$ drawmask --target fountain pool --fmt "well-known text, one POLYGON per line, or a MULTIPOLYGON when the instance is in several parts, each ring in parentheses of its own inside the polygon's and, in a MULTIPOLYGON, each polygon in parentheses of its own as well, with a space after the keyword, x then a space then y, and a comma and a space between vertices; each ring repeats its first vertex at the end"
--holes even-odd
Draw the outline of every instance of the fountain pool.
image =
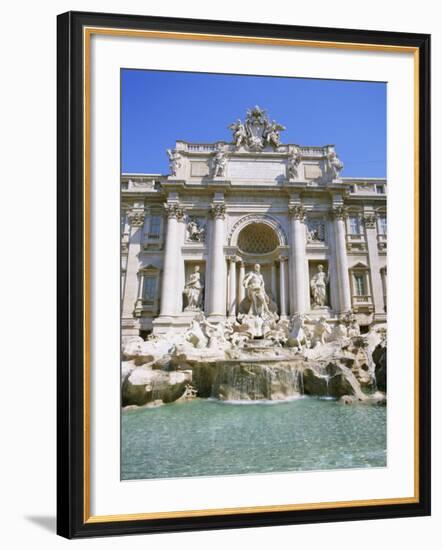
POLYGON ((303 397, 282 402, 224 402, 208 399, 197 399, 187 402, 177 402, 155 408, 141 408, 122 412, 122 461, 121 476, 122 480, 166 478, 337 469, 386 467, 386 407, 361 405, 344 406, 334 400, 303 397))

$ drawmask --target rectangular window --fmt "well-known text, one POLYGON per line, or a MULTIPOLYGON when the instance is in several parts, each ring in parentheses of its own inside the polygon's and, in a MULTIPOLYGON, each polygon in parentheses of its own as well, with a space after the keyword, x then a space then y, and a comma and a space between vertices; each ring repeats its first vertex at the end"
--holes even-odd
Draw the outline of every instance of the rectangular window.
POLYGON ((386 235, 387 233, 387 220, 386 216, 380 216, 379 219, 379 233, 383 235, 386 235))
POLYGON ((150 220, 149 231, 149 236, 155 237, 159 237, 160 236, 161 224, 161 220, 160 216, 156 215, 152 215, 150 220))
POLYGON ((382 185, 376 185, 376 193, 379 194, 384 194, 384 186, 382 185))
POLYGON ((357 296, 363 296, 366 294, 365 290, 364 275, 359 273, 355 273, 357 274, 354 274, 355 288, 355 292, 357 296))
POLYGON ((350 234, 354 235, 358 235, 360 234, 360 230, 359 217, 357 216, 350 216, 349 219, 349 228, 350 234))
POLYGON ((145 276, 144 278, 144 282, 143 295, 144 299, 148 301, 152 301, 155 299, 156 295, 156 277, 154 276, 145 276))

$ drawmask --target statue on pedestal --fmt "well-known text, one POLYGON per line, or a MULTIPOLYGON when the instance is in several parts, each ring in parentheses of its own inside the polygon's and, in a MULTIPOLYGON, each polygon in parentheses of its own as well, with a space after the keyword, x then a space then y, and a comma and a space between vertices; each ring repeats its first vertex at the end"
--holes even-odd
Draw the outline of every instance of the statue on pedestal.
POLYGON ((298 169, 301 159, 301 155, 298 148, 297 147, 290 149, 290 155, 288 159, 287 168, 287 177, 290 179, 294 179, 298 177, 298 169))
POLYGON ((176 176, 178 171, 181 166, 181 155, 176 149, 172 150, 171 149, 167 149, 167 153, 169 158, 169 163, 171 175, 175 177, 176 176))
POLYGON ((323 265, 318 265, 318 269, 317 273, 313 276, 310 282, 311 294, 312 292, 313 307, 325 307, 327 299, 327 285, 329 281, 329 277, 328 273, 325 273, 324 270, 323 265))
POLYGON ((336 154, 337 153, 333 150, 329 152, 328 157, 330 167, 332 175, 332 179, 336 179, 339 178, 344 166, 343 162, 340 160, 336 154))
POLYGON ((227 163, 227 158, 226 153, 223 149, 219 147, 216 152, 214 159, 214 163, 213 174, 214 177, 225 177, 226 173, 227 163))
POLYGON ((188 280, 185 285, 184 293, 187 298, 187 306, 185 307, 185 311, 197 311, 201 309, 202 296, 202 292, 204 287, 201 281, 200 270, 199 266, 195 266, 194 271, 190 276, 188 280))

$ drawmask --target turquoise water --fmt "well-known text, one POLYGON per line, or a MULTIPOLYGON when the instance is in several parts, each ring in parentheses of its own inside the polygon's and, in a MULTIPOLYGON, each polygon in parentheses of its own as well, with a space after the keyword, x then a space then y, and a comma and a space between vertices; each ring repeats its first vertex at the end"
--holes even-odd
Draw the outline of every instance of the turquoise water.
POLYGON ((188 402, 165 405, 157 408, 122 411, 122 480, 295 471, 380 467, 386 466, 386 408, 363 405, 345 406, 331 400, 304 397, 288 402, 240 405, 200 399, 188 402))

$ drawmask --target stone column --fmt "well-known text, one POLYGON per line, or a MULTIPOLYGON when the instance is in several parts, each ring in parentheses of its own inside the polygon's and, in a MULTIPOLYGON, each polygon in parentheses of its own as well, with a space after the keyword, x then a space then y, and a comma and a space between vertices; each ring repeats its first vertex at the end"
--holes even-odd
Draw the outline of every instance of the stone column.
POLYGON ((338 280, 340 303, 340 313, 344 313, 352 309, 347 255, 346 244, 346 232, 345 221, 348 215, 347 210, 344 206, 336 206, 331 213, 334 220, 336 263, 338 280))
POLYGON ((290 277, 291 314, 300 313, 305 313, 308 308, 307 276, 306 271, 306 251, 305 216, 305 209, 300 203, 289 207, 291 234, 291 254, 290 277))
POLYGON ((271 266, 271 286, 272 298, 276 305, 277 302, 277 294, 276 273, 276 264, 273 262, 271 266))
POLYGON ((280 270, 279 274, 280 278, 280 317, 283 318, 287 317, 287 308, 286 299, 287 295, 286 288, 286 262, 287 258, 282 256, 278 258, 280 265, 280 270))
POLYGON ((238 291, 238 306, 240 305, 242 301, 245 297, 245 289, 243 285, 243 283, 245 275, 245 267, 244 263, 241 259, 240 262, 239 272, 238 291))
POLYGON ((211 246, 210 252, 211 256, 210 287, 209 305, 208 312, 209 316, 225 317, 226 311, 226 284, 225 261, 223 248, 224 246, 224 233, 225 203, 212 203, 211 212, 213 219, 211 246))
POLYGON ((138 335, 138 330, 133 331, 135 319, 134 318, 134 310, 136 305, 138 294, 138 281, 139 257, 141 248, 142 230, 145 215, 144 208, 133 208, 128 214, 128 221, 130 225, 126 271, 126 281, 123 298, 122 315, 123 332, 127 335, 135 334, 138 335))
POLYGON ((178 293, 182 291, 179 287, 178 280, 180 274, 181 250, 179 223, 183 221, 184 215, 184 209, 177 203, 166 203, 165 208, 168 217, 163 269, 162 286, 160 316, 172 316, 178 314, 178 293))
POLYGON ((375 319, 378 316, 384 317, 385 313, 384 300, 384 285, 382 279, 381 268, 381 264, 379 256, 377 233, 377 219, 374 212, 364 213, 363 221, 364 221, 368 253, 370 272, 371 285, 367 286, 367 293, 369 293, 371 287, 371 294, 373 302, 375 319))
POLYGON ((236 318, 237 295, 236 280, 236 263, 237 259, 234 255, 229 258, 229 302, 228 309, 229 317, 236 318))

